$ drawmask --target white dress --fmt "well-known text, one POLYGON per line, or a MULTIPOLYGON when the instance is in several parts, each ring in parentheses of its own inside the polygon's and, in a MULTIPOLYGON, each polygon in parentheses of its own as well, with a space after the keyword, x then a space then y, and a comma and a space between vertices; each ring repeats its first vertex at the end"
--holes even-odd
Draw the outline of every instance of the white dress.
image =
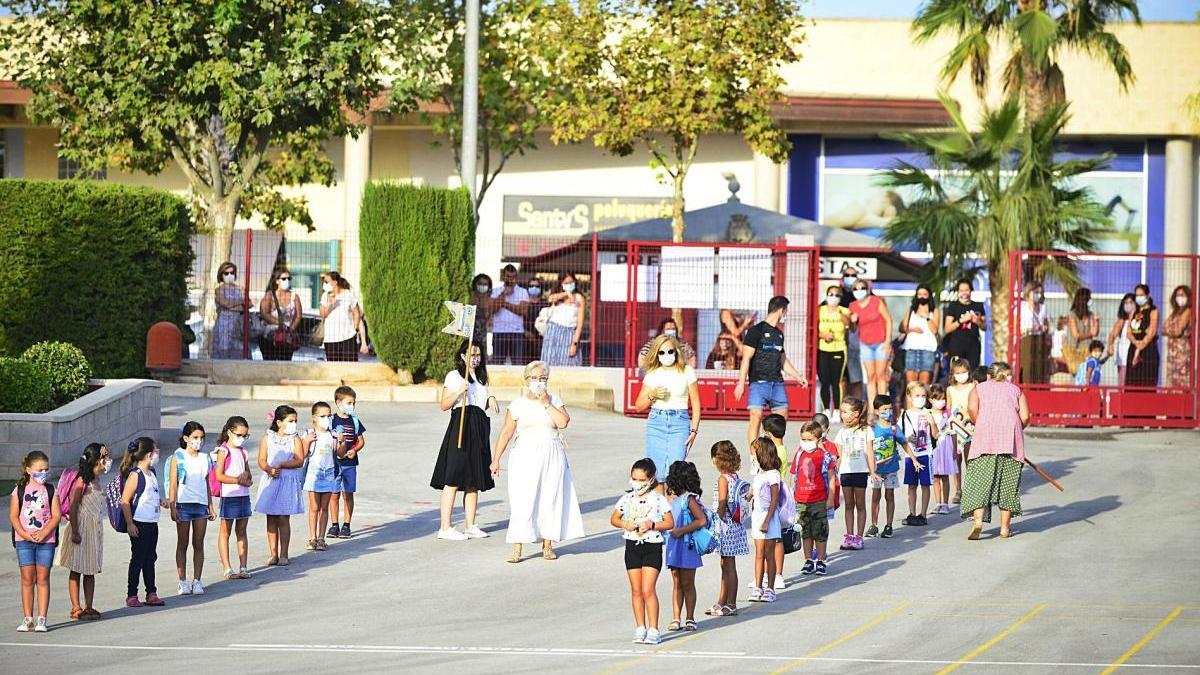
MULTIPOLYGON (((506 539, 507 543, 533 543, 543 539, 558 542, 585 537, 579 504, 563 442, 548 413, 540 403, 523 396, 510 403, 509 412, 516 424, 516 435, 509 453, 508 468, 508 484, 510 516, 506 539)), ((552 397, 552 404, 558 408, 563 404, 557 397, 552 397)))

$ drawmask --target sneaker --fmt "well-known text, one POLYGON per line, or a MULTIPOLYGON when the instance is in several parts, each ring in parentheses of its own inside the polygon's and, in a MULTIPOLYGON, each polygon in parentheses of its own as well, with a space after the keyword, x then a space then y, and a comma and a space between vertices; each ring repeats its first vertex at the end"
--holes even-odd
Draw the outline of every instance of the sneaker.
POLYGON ((48 630, 46 622, 47 622, 46 617, 38 617, 35 624, 34 628, 34 632, 43 633, 47 632, 48 630))
POLYGON ((852 551, 853 550, 862 550, 864 545, 863 538, 862 536, 855 536, 852 543, 853 547, 852 551))
POLYGON ((660 644, 661 640, 659 632, 657 629, 648 629, 642 644, 652 645, 656 645, 660 644))
POLYGON ((917 525, 922 526, 928 526, 928 518, 924 515, 916 516, 917 520, 917 525))
POLYGON ((787 585, 786 581, 782 575, 782 574, 776 576, 772 590, 776 591, 780 591, 785 589, 787 585))
POLYGON ((347 539, 351 538, 352 536, 350 525, 349 523, 345 523, 341 526, 340 533, 340 538, 347 539))
POLYGON ((748 602, 761 602, 764 592, 764 590, 756 586, 750 592, 748 598, 748 602))
POLYGON ((146 597, 145 604, 149 606, 161 606, 165 605, 165 602, 159 598, 159 596, 155 593, 148 593, 146 597))
POLYGON ((910 514, 903 519, 902 523, 906 526, 912 526, 919 525, 919 520, 917 516, 910 514))
POLYGON ((885 526, 880 534, 880 538, 891 538, 893 535, 893 529, 890 524, 885 526))
POLYGON ((33 617, 25 617, 21 623, 18 626, 16 630, 19 632, 30 632, 34 625, 34 621, 33 617))
POLYGON ((331 524, 327 532, 327 538, 333 538, 335 539, 340 537, 340 529, 338 523, 333 523, 335 524, 331 524))
POLYGON ((481 529, 477 526, 473 526, 465 530, 464 533, 468 538, 487 538, 491 535, 481 529))
POLYGON ((826 562, 822 560, 818 560, 815 565, 815 575, 823 576, 827 574, 827 566, 826 562))
POLYGON ((874 537, 878 535, 880 531, 876 525, 871 525, 866 532, 865 536, 869 538, 874 537))
POLYGON ((764 589, 760 602, 768 603, 776 601, 777 597, 776 593, 771 589, 764 589))
POLYGON ((802 575, 810 575, 814 573, 815 569, 815 565, 814 561, 810 560, 806 560, 802 569, 801 572, 802 575))
POLYGON ((192 586, 191 593, 194 595, 203 595, 205 592, 205 590, 201 580, 197 579, 192 582, 192 586))
POLYGON ((854 536, 849 534, 843 536, 843 541, 839 548, 842 550, 854 550, 854 536))
POLYGON ((179 595, 188 595, 192 594, 192 589, 190 584, 186 581, 180 580, 177 593, 179 595))
POLYGON ((462 541, 468 539, 468 536, 462 532, 452 527, 444 530, 439 530, 437 534, 437 539, 452 541, 462 541))
POLYGON ((127 598, 126 603, 126 607, 134 608, 141 607, 143 604, 138 598, 137 596, 132 596, 127 598))
POLYGON ((643 626, 639 626, 635 628, 634 637, 632 642, 636 644, 643 644, 647 635, 647 629, 643 626))

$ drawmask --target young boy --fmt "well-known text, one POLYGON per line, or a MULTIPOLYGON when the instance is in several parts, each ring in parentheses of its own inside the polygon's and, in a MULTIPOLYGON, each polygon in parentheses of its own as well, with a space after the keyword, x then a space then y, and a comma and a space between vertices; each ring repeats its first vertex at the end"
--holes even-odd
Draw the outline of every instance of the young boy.
POLYGON ((1102 358, 1105 347, 1104 343, 1098 340, 1092 340, 1089 344, 1089 356, 1083 364, 1081 364, 1079 371, 1076 375, 1074 384, 1081 386, 1098 386, 1100 383, 1102 358))
POLYGON ((791 466, 790 473, 795 476, 794 494, 799 523, 801 527, 805 561, 801 574, 806 575, 825 575, 827 571, 826 560, 826 551, 829 529, 827 513, 828 487, 836 481, 837 464, 832 456, 823 449, 820 440, 823 434, 822 426, 814 421, 803 425, 800 436, 800 445, 791 466))
MULTIPOLYGON (((782 415, 773 413, 763 418, 762 427, 764 434, 775 446, 781 461, 780 467, 789 467, 786 447, 783 441, 786 430, 786 418, 782 415)), ((783 566, 785 555, 783 545, 775 546, 776 574, 773 590, 778 591, 787 587, 783 575, 783 566)), ((786 474, 782 471, 781 472, 786 484, 786 474)))
POLYGON ((833 471, 830 475, 830 480, 826 486, 830 496, 827 502, 827 516, 830 521, 834 520, 836 511, 840 506, 841 489, 840 480, 837 471, 839 459, 839 452, 837 446, 828 436, 830 421, 829 417, 823 413, 815 413, 812 418, 812 422, 820 426, 821 430, 819 445, 833 460, 833 471))
POLYGON ((344 457, 337 458, 338 471, 335 481, 336 490, 332 494, 330 501, 330 514, 331 524, 327 534, 328 538, 348 538, 352 536, 351 525, 356 487, 356 473, 359 462, 358 456, 365 444, 364 434, 366 429, 355 414, 356 392, 348 386, 340 386, 335 391, 334 397, 336 410, 330 428, 335 437, 344 442, 348 448, 344 457), (339 525, 339 498, 345 502, 345 522, 339 525))
POLYGON ((872 495, 871 504, 871 525, 864 535, 868 537, 879 536, 883 538, 892 538, 895 507, 894 491, 899 485, 899 457, 896 451, 898 446, 904 449, 905 453, 916 462, 916 457, 911 446, 902 431, 894 426, 894 413, 890 397, 886 395, 877 395, 873 402, 876 415, 874 430, 874 443, 876 466, 876 473, 880 476, 880 480, 871 480, 872 495), (881 533, 877 525, 879 517, 879 506, 881 495, 886 499, 886 524, 881 533))

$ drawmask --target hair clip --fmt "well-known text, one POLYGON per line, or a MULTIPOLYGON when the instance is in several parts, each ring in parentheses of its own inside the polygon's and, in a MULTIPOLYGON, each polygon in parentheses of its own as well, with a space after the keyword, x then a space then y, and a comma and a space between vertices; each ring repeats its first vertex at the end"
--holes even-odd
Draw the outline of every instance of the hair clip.
POLYGON ((266 414, 266 419, 268 423, 272 423, 274 420, 274 415, 273 411, 266 414))
POLYGON ((127 446, 127 451, 135 451, 137 447, 137 445, 136 441, 131 441, 127 446))

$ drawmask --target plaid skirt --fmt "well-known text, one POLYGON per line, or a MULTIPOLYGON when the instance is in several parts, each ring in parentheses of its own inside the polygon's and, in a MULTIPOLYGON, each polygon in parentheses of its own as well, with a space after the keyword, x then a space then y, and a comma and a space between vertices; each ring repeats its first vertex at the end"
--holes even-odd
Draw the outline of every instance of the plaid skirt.
POLYGON ((986 454, 968 462, 965 473, 960 511, 961 518, 971 518, 976 509, 984 509, 984 522, 991 522, 992 505, 1016 515, 1022 514, 1019 495, 1021 473, 1023 465, 1010 455, 986 454))

